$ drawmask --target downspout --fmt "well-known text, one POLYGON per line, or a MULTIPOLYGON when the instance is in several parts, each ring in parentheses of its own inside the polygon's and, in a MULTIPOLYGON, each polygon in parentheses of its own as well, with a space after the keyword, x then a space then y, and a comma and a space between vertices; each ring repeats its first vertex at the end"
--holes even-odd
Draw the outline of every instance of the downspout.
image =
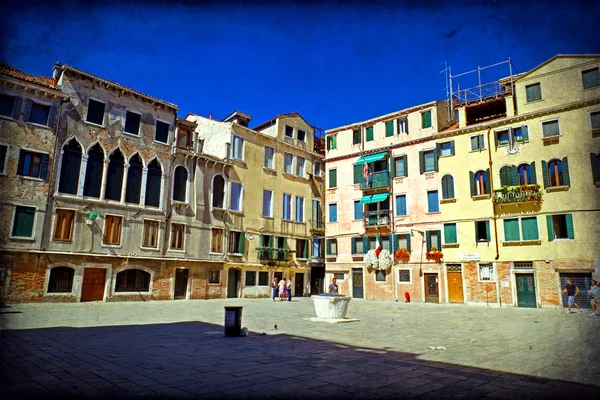
MULTIPOLYGON (((490 192, 493 197, 494 190, 493 181, 494 183, 493 174, 493 164, 491 152, 491 143, 490 139, 491 131, 491 127, 489 127, 487 133, 487 137, 489 165, 490 174, 489 178, 490 192)), ((499 257, 499 250, 497 224, 496 205, 492 200, 493 214, 494 233, 496 254, 494 260, 498 261, 499 257)), ((501 300, 499 282, 499 275, 496 261, 493 264, 494 270, 496 274, 496 290, 497 302, 501 307, 501 300)))

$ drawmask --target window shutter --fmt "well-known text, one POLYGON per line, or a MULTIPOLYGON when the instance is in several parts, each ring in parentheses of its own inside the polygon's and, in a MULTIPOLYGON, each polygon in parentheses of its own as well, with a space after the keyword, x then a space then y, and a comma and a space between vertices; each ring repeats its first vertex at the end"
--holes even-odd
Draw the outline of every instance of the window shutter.
POLYGON ((562 160, 562 167, 563 181, 565 186, 570 186, 570 181, 568 163, 568 158, 566 157, 565 156, 562 160))
POLYGON ((572 214, 565 214, 565 219, 566 225, 567 235, 569 239, 574 239, 574 230, 573 225, 572 214))
POLYGON ((305 239, 304 242, 304 251, 303 258, 308 259, 309 255, 309 244, 308 246, 309 241, 305 239))
POLYGON ((517 168, 515 165, 513 165, 509 167, 510 169, 511 180, 511 185, 514 186, 518 185, 519 181, 518 179, 517 168))
POLYGON ((522 134, 523 142, 529 141, 528 128, 528 126, 526 125, 524 126, 522 126, 521 129, 522 134))
POLYGON ((543 180, 544 188, 547 188, 549 185, 549 180, 548 169, 546 161, 542 160, 542 168, 543 180))
POLYGON ((395 158, 391 158, 389 159, 390 167, 390 175, 391 177, 395 177, 395 164, 396 160, 395 158))
POLYGON ((553 224, 553 219, 551 215, 547 215, 546 217, 547 223, 548 239, 549 241, 553 241, 555 239, 554 235, 553 224))
POLYGON ((259 246, 257 247, 264 247, 263 234, 259 234, 259 246))
POLYGON ((442 153, 438 150, 437 146, 435 150, 434 148, 434 171, 438 172, 438 161, 439 155, 442 153))
POLYGON ((330 239, 326 239, 326 254, 329 255, 331 254, 331 241, 330 239))
POLYGON ((453 199, 455 198, 454 189, 454 180, 452 176, 448 176, 447 183, 448 181, 447 187, 448 185, 448 193, 449 199, 453 199))
POLYGON ((17 171, 17 175, 23 175, 24 164, 26 155, 26 151, 22 149, 21 149, 19 154, 19 158, 17 171))
POLYGON ((388 137, 393 136, 394 132, 394 130, 393 121, 387 121, 385 127, 386 125, 386 137, 388 137))
POLYGON ((277 237, 272 235, 269 238, 269 240, 268 247, 272 248, 274 247, 273 245, 273 241, 274 237, 277 243, 277 237))
POLYGON ((431 250, 431 240, 430 231, 426 231, 426 250, 429 251, 431 250))
POLYGON ((20 116, 22 102, 22 98, 20 96, 16 96, 13 103, 12 115, 11 113, 13 119, 18 120, 20 116))
POLYGON ((359 184, 360 182, 360 178, 362 175, 362 170, 363 170, 361 165, 354 165, 353 172, 354 172, 353 177, 353 183, 355 184, 359 184))
POLYGON ((411 252, 411 236, 409 232, 408 234, 406 234, 407 251, 410 252, 411 252))
POLYGON ((393 245, 393 252, 397 251, 399 247, 399 238, 397 234, 392 234, 392 238, 391 238, 393 245))
POLYGON ((331 137, 327 137, 327 150, 331 150, 331 137))
POLYGON ((442 179, 442 199, 447 199, 451 197, 449 197, 448 180, 448 176, 444 176, 442 179))
POLYGON ((471 170, 469 173, 470 188, 471 196, 472 197, 476 196, 476 189, 474 173, 471 170))
POLYGON ((240 234, 238 247, 238 251, 239 253, 244 254, 245 252, 245 232, 241 231, 240 234))
POLYGON ((48 167, 49 163, 49 155, 47 154, 43 154, 42 157, 40 169, 40 179, 45 180, 47 176, 48 167))
POLYGON ((337 147, 337 135, 332 137, 332 149, 336 149, 337 147))
POLYGON ((535 166, 535 162, 533 162, 529 165, 530 169, 530 183, 532 184, 536 184, 537 182, 536 171, 535 166))
POLYGON ((284 236, 283 241, 282 249, 287 249, 287 237, 285 237, 284 236))
POLYGON ((471 136, 471 150, 473 151, 478 149, 478 147, 477 136, 473 136, 472 138, 471 136))
POLYGON ((437 230, 436 233, 437 233, 438 247, 439 245, 438 250, 441 250, 442 245, 441 240, 441 230, 437 230))
POLYGON ((423 151, 419 151, 419 162, 420 174, 423 174, 425 169, 424 153, 423 151))
POLYGON ((55 122, 56 108, 54 105, 52 105, 49 110, 48 121, 47 123, 49 127, 53 127, 55 122))
POLYGON ((600 155, 594 154, 595 153, 590 153, 590 157, 592 172, 593 180, 595 184, 600 183, 600 166, 599 159, 600 155))
POLYGON ((456 243, 456 225, 450 224, 445 224, 444 227, 444 242, 448 244, 452 243, 456 243))
POLYGON ((484 222, 486 222, 486 239, 487 241, 491 241, 490 226, 490 222, 489 220, 484 222))
POLYGON ((476 221, 474 222, 475 230, 475 236, 476 242, 480 242, 479 241, 481 238, 479 234, 478 226, 478 222, 476 221))
POLYGON ((454 155, 455 155, 455 147, 454 140, 450 141, 450 146, 451 154, 454 155))
POLYGON ((500 169, 500 172, 501 186, 509 186, 511 181, 510 176, 509 166, 505 166, 500 169))
POLYGON ((490 173, 490 169, 488 168, 485 173, 486 173, 486 189, 485 187, 486 194, 491 194, 491 186, 490 173))
POLYGON ((352 237, 351 240, 351 254, 357 254, 356 245, 356 238, 352 237))
POLYGON ((403 133, 402 130, 402 120, 398 119, 397 122, 397 131, 398 135, 402 134, 403 133))
POLYGON ((31 111, 33 102, 29 99, 28 98, 25 102, 24 117, 24 121, 29 121, 30 119, 31 111))

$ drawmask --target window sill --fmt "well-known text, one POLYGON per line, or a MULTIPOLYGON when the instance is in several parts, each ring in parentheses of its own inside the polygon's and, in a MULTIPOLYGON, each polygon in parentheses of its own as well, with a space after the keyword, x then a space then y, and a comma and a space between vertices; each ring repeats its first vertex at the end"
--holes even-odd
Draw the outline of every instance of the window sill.
POLYGON ((485 147, 483 148, 475 149, 471 149, 470 152, 471 153, 479 152, 480 153, 488 148, 485 147))
POLYGON ((141 138, 138 131, 138 134, 136 134, 128 132, 123 131, 122 133, 127 136, 133 137, 138 139, 142 139, 141 138))
POLYGON ((439 158, 446 158, 451 157, 456 155, 454 154, 448 154, 446 155, 440 155, 439 158))
POLYGON ((243 210, 234 210, 230 209, 229 211, 230 213, 238 215, 243 216, 244 214, 243 210))
POLYGON ((262 219, 263 218, 274 220, 274 217, 272 216, 268 216, 262 215, 262 219))
POLYGON ((271 173, 276 174, 276 170, 272 168, 266 167, 263 166, 263 170, 266 172, 267 172, 271 173))
POLYGON ((541 98, 539 99, 528 101, 526 101, 526 104, 531 104, 541 102, 545 100, 541 98))
POLYGON ((413 283, 411 282, 398 282, 398 284, 412 285, 411 284, 413 283))
POLYGON ((457 248, 459 247, 459 243, 445 243, 447 244, 442 244, 442 248, 457 248))
POLYGON ((210 250, 209 255, 223 255, 223 253, 221 252, 215 252, 211 251, 210 250))
POLYGON ((46 292, 44 293, 44 297, 50 296, 54 297, 55 296, 73 296, 75 295, 72 291, 70 292, 62 292, 58 293, 52 292, 46 292))
POLYGON ((105 128, 105 125, 99 124, 95 124, 97 123, 91 122, 86 120, 85 122, 84 120, 84 123, 98 128, 105 128))
POLYGON ((36 177, 27 176, 23 175, 17 175, 21 178, 25 180, 37 181, 38 182, 43 182, 44 180, 40 178, 36 177))
POLYGON ((396 215, 395 217, 400 220, 404 220, 403 219, 408 217, 408 214, 404 214, 406 215, 396 215))
POLYGON ((296 261, 302 262, 306 262, 309 260, 306 258, 296 258, 296 261))
POLYGON ((47 129, 51 129, 51 127, 47 125, 37 123, 29 121, 25 121, 28 122, 26 123, 35 127, 37 127, 47 129))
POLYGON ((352 256, 353 260, 362 259, 364 258, 364 254, 352 254, 352 256))
POLYGON ((600 187, 600 182, 595 182, 595 186, 598 187, 600 187))
POLYGON ((14 236, 10 235, 9 237, 11 240, 26 241, 35 241, 35 237, 22 237, 14 236))
POLYGON ((491 198, 491 195, 489 194, 483 194, 485 195, 480 195, 472 196, 472 200, 476 200, 489 199, 491 198))
POLYGON ((454 198, 452 199, 442 199, 440 200, 440 204, 455 203, 456 203, 456 199, 454 198))
POLYGON ((186 207, 190 205, 187 202, 183 201, 176 200, 172 200, 172 204, 175 205, 186 206, 186 207))
MULTIPOLYGON (((338 188, 337 186, 335 187, 328 187, 327 190, 334 190, 338 188)), ((359 185, 354 185, 357 186, 359 185)))
POLYGON ((209 282, 208 285, 215 286, 221 285, 220 284, 218 281, 217 283, 211 282, 213 283, 209 282))
POLYGON ((103 243, 102 242, 101 247, 108 248, 122 248, 122 244, 107 244, 103 243))
POLYGON ((510 241, 504 241, 502 242, 503 246, 512 246, 531 245, 540 245, 542 240, 538 239, 536 240, 530 240, 510 241))
POLYGON ((143 291, 145 292, 137 291, 118 291, 120 292, 115 291, 111 294, 117 296, 139 295, 137 294, 144 295, 150 295, 153 293, 150 291, 143 291))
POLYGON ((564 191, 568 191, 570 187, 571 186, 565 185, 561 185, 563 186, 559 186, 549 187, 545 188, 546 192, 553 192, 564 191))
POLYGON ((52 242, 54 243, 63 244, 71 244, 73 243, 73 239, 65 240, 60 239, 52 238, 52 242))
POLYGON ((478 280, 478 283, 496 283, 496 282, 495 278, 494 280, 478 280))
POLYGON ((159 141, 155 139, 154 142, 155 143, 156 143, 168 146, 169 145, 168 142, 165 142, 159 141))
POLYGON ((140 246, 141 251, 142 250, 159 251, 159 248, 157 247, 148 247, 140 246))
POLYGON ((242 159, 231 158, 230 160, 233 162, 235 162, 239 164, 241 164, 245 166, 246 164, 246 162, 242 159))
POLYGON ((432 170, 430 171, 425 171, 424 170, 423 175, 432 175, 436 173, 438 171, 432 170))
POLYGON ((396 176, 392 179, 394 179, 394 181, 400 182, 404 181, 402 180, 407 177, 406 175, 404 176, 396 176))
POLYGON ((241 253, 228 253, 228 256, 237 257, 243 257, 243 254, 241 253))
POLYGON ((566 238, 555 238, 549 242, 570 242, 574 241, 574 239, 566 238))
POLYGON ((10 121, 17 121, 17 119, 15 119, 10 116, 0 115, 0 119, 4 119, 10 121))
POLYGON ((424 214, 430 215, 441 214, 441 212, 439 211, 433 211, 431 212, 427 212, 424 214))

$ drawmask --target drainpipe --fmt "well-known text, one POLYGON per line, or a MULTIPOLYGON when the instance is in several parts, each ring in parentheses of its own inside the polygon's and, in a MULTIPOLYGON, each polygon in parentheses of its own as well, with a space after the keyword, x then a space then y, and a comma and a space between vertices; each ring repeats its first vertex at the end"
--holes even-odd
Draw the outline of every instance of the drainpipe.
MULTIPOLYGON (((493 176, 493 164, 491 152, 490 136, 491 132, 491 126, 487 132, 488 154, 489 161, 490 179, 490 192, 493 196, 494 188, 493 181, 494 183, 493 176)), ((499 259, 499 250, 498 237, 496 208, 495 203, 492 202, 493 208, 493 218, 494 230, 495 244, 496 254, 494 259, 497 260, 499 259)))

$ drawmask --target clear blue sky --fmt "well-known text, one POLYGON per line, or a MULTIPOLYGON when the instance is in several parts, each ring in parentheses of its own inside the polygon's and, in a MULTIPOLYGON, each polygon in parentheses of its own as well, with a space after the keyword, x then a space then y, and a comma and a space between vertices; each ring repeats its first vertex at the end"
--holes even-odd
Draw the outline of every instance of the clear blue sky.
MULTIPOLYGON (((297 111, 312 124, 329 129, 445 97, 444 60, 456 74, 511 58, 518 73, 526 71, 557 54, 600 53, 600 6, 595 2, 497 1, 478 2, 473 5, 455 1, 418 2, 382 1, 363 5, 357 2, 310 2, 290 3, 262 2, 252 6, 241 2, 206 3, 168 2, 90 3, 69 1, 53 4, 26 1, 4 2, 0 18, 1 28, 0 59, 27 73, 50 76, 54 61, 59 61, 178 105, 180 118, 189 112, 221 119, 236 109, 253 115, 252 127, 279 114, 297 111)), ((505 68, 496 73, 507 75, 509 69, 505 68)))

